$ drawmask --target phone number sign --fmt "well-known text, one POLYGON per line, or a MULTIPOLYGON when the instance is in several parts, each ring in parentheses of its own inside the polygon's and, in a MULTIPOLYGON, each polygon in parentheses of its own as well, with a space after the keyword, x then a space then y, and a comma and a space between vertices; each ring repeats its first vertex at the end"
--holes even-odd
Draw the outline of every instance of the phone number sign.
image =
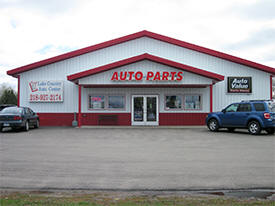
POLYGON ((63 81, 58 81, 54 80, 52 81, 46 80, 42 80, 44 81, 31 81, 28 83, 29 93, 29 102, 63 102, 63 81))

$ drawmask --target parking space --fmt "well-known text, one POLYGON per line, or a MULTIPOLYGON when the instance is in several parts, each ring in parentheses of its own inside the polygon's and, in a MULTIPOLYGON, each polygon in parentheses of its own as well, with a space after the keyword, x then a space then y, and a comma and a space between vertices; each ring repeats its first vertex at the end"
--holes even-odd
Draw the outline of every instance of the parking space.
POLYGON ((111 128, 87 128, 79 129, 67 127, 42 127, 38 129, 33 129, 28 132, 19 132, 7 131, 0 134, 0 157, 1 179, 0 184, 2 188, 51 188, 74 189, 123 189, 127 190, 144 189, 205 189, 264 188, 273 188, 275 184, 275 136, 263 134, 258 136, 249 135, 246 130, 230 133, 225 131, 214 133, 208 131, 206 127, 196 128, 111 128))

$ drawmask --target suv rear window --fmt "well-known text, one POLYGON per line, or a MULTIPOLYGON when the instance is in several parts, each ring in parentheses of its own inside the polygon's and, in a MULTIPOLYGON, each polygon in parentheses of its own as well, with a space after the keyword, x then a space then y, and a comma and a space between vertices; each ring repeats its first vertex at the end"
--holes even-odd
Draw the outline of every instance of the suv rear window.
POLYGON ((239 112, 249 112, 253 109, 251 109, 251 105, 248 103, 244 103, 246 104, 239 104, 239 106, 237 110, 239 112))
POLYGON ((265 108, 264 103, 255 103, 253 104, 256 111, 265 111, 265 108))

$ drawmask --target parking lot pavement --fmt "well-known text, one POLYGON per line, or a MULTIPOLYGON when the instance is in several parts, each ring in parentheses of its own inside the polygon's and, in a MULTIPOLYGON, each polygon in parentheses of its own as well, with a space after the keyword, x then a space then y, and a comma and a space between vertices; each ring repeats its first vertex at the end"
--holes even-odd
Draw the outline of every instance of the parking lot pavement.
POLYGON ((0 133, 0 167, 1 171, 0 188, 26 188, 41 189, 45 188, 68 189, 111 189, 134 190, 168 190, 219 189, 254 188, 275 188, 275 135, 250 136, 246 131, 231 133, 225 132, 211 133, 206 128, 174 129, 160 128, 156 129, 150 128, 121 128, 117 129, 107 128, 88 128, 84 129, 52 127, 43 127, 27 132, 9 132, 0 133))

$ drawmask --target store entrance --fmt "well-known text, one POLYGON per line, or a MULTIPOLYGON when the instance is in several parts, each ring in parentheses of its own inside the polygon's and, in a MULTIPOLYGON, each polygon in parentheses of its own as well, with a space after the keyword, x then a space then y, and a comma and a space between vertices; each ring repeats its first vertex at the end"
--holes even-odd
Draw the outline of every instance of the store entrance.
POLYGON ((158 96, 156 95, 133 95, 132 98, 132 125, 157 125, 159 124, 159 120, 158 101, 158 96))

